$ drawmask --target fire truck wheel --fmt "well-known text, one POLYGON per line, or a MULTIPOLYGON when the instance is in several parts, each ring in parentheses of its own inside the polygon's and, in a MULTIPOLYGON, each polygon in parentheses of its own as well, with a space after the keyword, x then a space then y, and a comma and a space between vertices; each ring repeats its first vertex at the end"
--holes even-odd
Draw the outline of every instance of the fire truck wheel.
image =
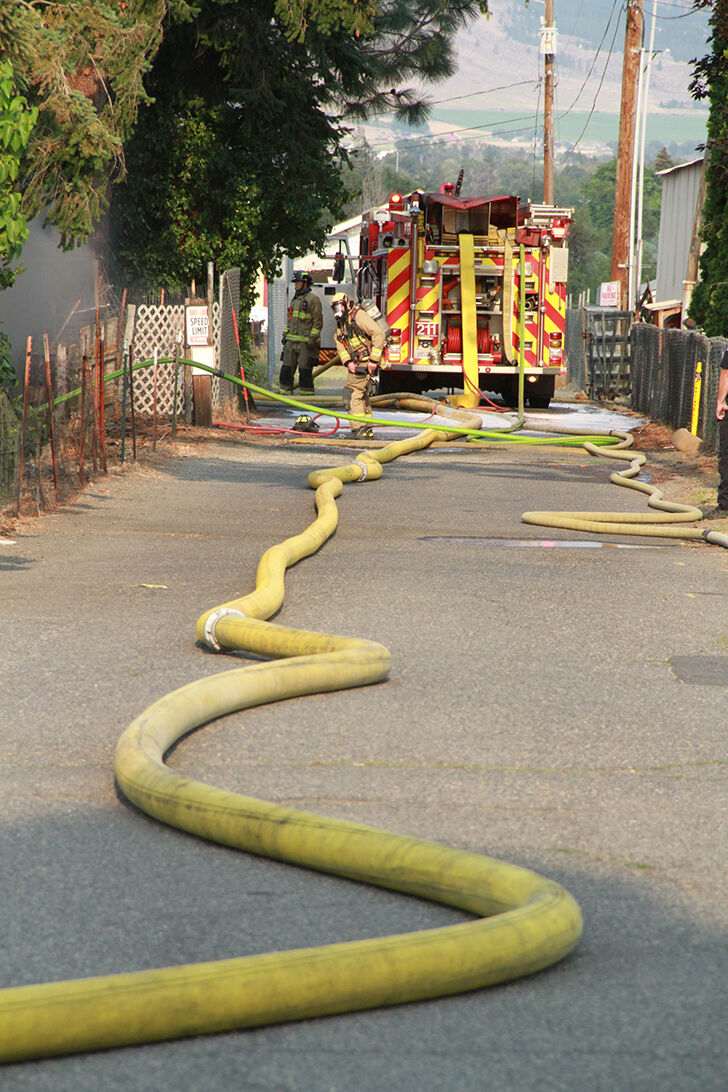
POLYGON ((518 379, 505 379, 500 390, 501 397, 506 405, 512 408, 517 408, 518 404, 518 379))
POLYGON ((548 376, 540 379, 535 383, 527 385, 524 394, 527 395, 529 406, 535 409, 547 409, 553 396, 555 388, 555 380, 553 376, 548 376))
POLYGON ((384 371, 380 371, 379 376, 378 391, 376 392, 380 395, 387 395, 392 393, 398 389, 395 382, 396 376, 389 372, 384 371))

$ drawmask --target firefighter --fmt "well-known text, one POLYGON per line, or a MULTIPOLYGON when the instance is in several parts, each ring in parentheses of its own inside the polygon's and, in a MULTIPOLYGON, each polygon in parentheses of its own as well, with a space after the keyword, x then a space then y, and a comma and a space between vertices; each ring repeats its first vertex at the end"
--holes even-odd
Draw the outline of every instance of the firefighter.
POLYGON ((294 271, 292 281, 295 285, 295 292, 288 309, 288 317, 282 337, 283 351, 279 382, 280 390, 292 394, 295 374, 298 367, 301 394, 314 395, 313 368, 318 364, 320 340, 323 322, 322 304, 319 298, 311 291, 312 278, 308 272, 294 271))
MULTIPOLYGON (((361 306, 352 303, 346 294, 339 293, 333 296, 331 304, 336 322, 335 344, 340 360, 347 368, 349 373, 343 391, 343 400, 347 413, 371 416, 370 398, 375 386, 375 379, 386 342, 386 333, 361 306)), ((373 430, 367 426, 354 426, 350 435, 355 438, 373 438, 373 430)))

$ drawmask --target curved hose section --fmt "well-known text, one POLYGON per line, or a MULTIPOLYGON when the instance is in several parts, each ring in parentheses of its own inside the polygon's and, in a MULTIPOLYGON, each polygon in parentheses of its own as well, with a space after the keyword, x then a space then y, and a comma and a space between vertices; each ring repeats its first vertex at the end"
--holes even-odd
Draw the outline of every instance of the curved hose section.
MULTIPOLYGON (((0 990, 0 1058, 3 1062, 128 1045, 248 1027, 445 996, 498 983, 541 970, 567 955, 581 935, 581 914, 575 900, 556 883, 515 865, 448 847, 268 803, 193 781, 164 765, 165 754, 186 734, 218 717, 273 701, 378 682, 388 677, 390 652, 376 642, 284 628, 266 621, 283 603, 285 569, 318 550, 337 527, 337 499, 345 483, 380 477, 383 464, 432 443, 441 433, 427 430, 374 453, 364 452, 348 465, 311 472, 308 484, 315 490, 316 518, 303 532, 268 549, 260 559, 254 592, 202 614, 197 624, 197 636, 214 649, 242 650, 272 659, 190 683, 154 703, 120 736, 114 764, 119 787, 136 806, 163 822, 224 845, 446 904, 478 919, 426 931, 213 962, 0 990)), ((438 412, 462 423, 464 413, 443 405, 438 412)))
POLYGON ((702 511, 694 506, 665 500, 661 489, 648 483, 634 480, 646 461, 646 454, 625 450, 633 444, 633 438, 628 434, 614 429, 611 434, 621 440, 615 447, 605 449, 587 441, 582 446, 589 454, 629 462, 628 469, 610 474, 610 481, 617 485, 633 489, 648 495, 648 505, 660 511, 642 514, 598 511, 569 512, 527 511, 521 517, 524 523, 593 533, 698 540, 728 548, 728 535, 708 529, 674 527, 675 523, 691 523, 703 519, 702 511))

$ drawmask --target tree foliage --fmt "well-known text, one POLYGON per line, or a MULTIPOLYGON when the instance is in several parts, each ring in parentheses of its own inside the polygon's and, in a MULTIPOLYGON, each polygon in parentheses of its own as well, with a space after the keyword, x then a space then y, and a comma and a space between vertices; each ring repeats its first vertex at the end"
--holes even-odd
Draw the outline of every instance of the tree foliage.
POLYGON ((702 241, 704 248, 700 261, 700 278, 692 297, 689 314, 709 336, 728 336, 728 223, 725 212, 728 201, 728 4, 723 0, 695 0, 695 8, 710 10, 710 52, 695 62, 691 90, 694 98, 709 101, 706 182, 706 196, 703 210, 702 241))
MULTIPOLYGON (((37 109, 29 107, 25 98, 15 92, 13 70, 9 61, 1 61, 0 66, 0 288, 10 287, 15 277, 10 264, 20 253, 28 234, 25 217, 21 210, 21 195, 18 185, 18 178, 20 161, 37 118, 37 109)), ((0 359, 0 386, 2 383, 2 365, 0 359)))
POLYGON ((49 222, 58 226, 65 248, 87 238, 103 207, 107 183, 124 175, 124 143, 133 128, 140 102, 146 99, 143 80, 161 39, 163 19, 170 9, 180 18, 191 16, 194 8, 184 0, 77 0, 72 4, 41 0, 4 0, 0 6, 0 53, 12 64, 18 86, 38 115, 21 164, 22 211, 29 217, 45 211, 49 222))
POLYGON ((294 255, 319 248, 329 224, 341 213, 345 194, 340 170, 348 158, 344 146, 349 119, 390 111, 407 122, 421 120, 428 110, 422 95, 405 81, 445 78, 454 71, 453 32, 483 9, 479 0, 378 0, 377 4, 350 0, 197 0, 194 22, 182 21, 171 13, 163 28, 163 40, 146 82, 152 100, 142 108, 136 130, 126 146, 127 181, 113 190, 111 234, 117 277, 132 285, 159 278, 183 284, 202 275, 205 260, 242 267, 244 285, 251 288, 259 265, 271 272, 284 251, 294 255))

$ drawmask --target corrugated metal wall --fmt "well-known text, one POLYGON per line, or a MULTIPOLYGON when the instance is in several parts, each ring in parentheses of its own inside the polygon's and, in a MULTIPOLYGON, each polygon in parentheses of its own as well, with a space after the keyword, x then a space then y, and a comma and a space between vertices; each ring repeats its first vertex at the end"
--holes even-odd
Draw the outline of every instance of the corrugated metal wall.
POLYGON ((662 181, 662 198, 658 244, 656 284, 656 303, 671 300, 682 300, 685 274, 700 183, 702 160, 697 160, 692 163, 660 172, 662 181))

